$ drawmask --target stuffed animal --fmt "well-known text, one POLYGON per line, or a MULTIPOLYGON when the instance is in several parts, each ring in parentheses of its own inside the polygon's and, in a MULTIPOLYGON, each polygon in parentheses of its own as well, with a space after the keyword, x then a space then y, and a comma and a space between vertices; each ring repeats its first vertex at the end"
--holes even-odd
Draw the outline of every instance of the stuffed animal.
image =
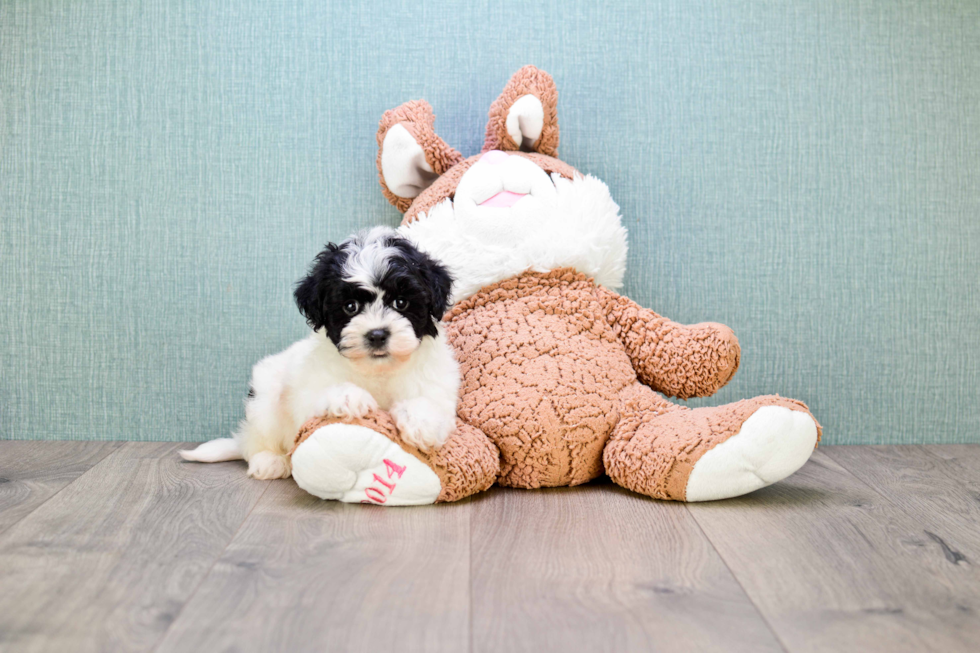
POLYGON ((433 112, 425 101, 410 101, 383 114, 377 136, 380 183, 385 197, 404 214, 400 232, 449 267, 455 278, 453 306, 443 320, 462 372, 457 430, 439 451, 421 451, 403 442, 389 416, 379 412, 351 422, 319 417, 303 426, 292 455, 293 474, 299 486, 322 498, 387 505, 421 504, 457 500, 493 485, 533 488, 582 484, 604 473, 619 485, 656 499, 699 501, 736 497, 783 479, 804 465, 820 438, 821 428, 802 402, 777 396, 762 396, 722 406, 688 409, 666 399, 710 396, 729 381, 739 366, 740 348, 731 328, 715 323, 679 325, 616 293, 623 277, 627 247, 619 210, 605 184, 558 159, 557 91, 550 75, 529 65, 516 73, 490 108, 483 153, 465 158, 435 134, 433 112))

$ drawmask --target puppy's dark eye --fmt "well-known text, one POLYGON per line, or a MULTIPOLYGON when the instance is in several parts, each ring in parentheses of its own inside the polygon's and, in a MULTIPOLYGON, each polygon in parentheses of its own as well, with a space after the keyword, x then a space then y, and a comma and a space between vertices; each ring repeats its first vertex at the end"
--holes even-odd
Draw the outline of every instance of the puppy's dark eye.
POLYGON ((406 299, 402 298, 398 298, 393 302, 393 306, 396 310, 400 311, 404 310, 408 307, 409 303, 406 299))
POLYGON ((358 302, 353 300, 346 303, 343 307, 344 312, 349 316, 352 316, 358 313, 360 306, 358 302))

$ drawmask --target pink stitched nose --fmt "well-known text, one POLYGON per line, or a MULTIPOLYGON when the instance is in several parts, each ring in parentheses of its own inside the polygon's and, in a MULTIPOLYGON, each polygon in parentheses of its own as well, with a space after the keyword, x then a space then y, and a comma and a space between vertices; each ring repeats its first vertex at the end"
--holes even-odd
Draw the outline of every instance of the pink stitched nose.
POLYGON ((504 152, 497 150, 491 150, 481 156, 479 161, 487 164, 494 165, 504 163, 510 156, 504 152))

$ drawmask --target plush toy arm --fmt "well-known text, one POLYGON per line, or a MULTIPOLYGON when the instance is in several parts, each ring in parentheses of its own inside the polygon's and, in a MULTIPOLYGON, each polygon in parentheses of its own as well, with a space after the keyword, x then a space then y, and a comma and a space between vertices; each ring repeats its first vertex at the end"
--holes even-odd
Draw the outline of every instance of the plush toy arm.
POLYGON ((710 396, 726 384, 733 376, 739 365, 740 350, 737 338, 729 327, 715 323, 684 325, 668 320, 624 297, 601 287, 597 289, 606 311, 606 318, 625 347, 640 381, 667 396, 682 398, 710 396))

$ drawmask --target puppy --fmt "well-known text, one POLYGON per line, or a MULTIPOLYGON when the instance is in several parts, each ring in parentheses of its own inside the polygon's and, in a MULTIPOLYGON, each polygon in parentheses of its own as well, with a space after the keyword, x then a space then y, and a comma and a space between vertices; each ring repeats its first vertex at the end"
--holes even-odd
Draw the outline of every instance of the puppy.
POLYGON ((307 276, 298 282, 294 294, 297 306, 314 332, 281 353, 267 357, 254 366, 244 419, 234 437, 210 441, 193 450, 180 451, 185 460, 209 462, 245 458, 250 476, 261 479, 286 478, 291 473, 288 455, 300 426, 312 417, 327 414, 342 418, 358 418, 378 407, 391 413, 405 441, 424 450, 442 446, 454 428, 459 384, 459 369, 439 321, 447 309, 453 280, 444 266, 424 254, 390 228, 379 227, 353 236, 339 245, 329 244, 316 258, 307 276))

